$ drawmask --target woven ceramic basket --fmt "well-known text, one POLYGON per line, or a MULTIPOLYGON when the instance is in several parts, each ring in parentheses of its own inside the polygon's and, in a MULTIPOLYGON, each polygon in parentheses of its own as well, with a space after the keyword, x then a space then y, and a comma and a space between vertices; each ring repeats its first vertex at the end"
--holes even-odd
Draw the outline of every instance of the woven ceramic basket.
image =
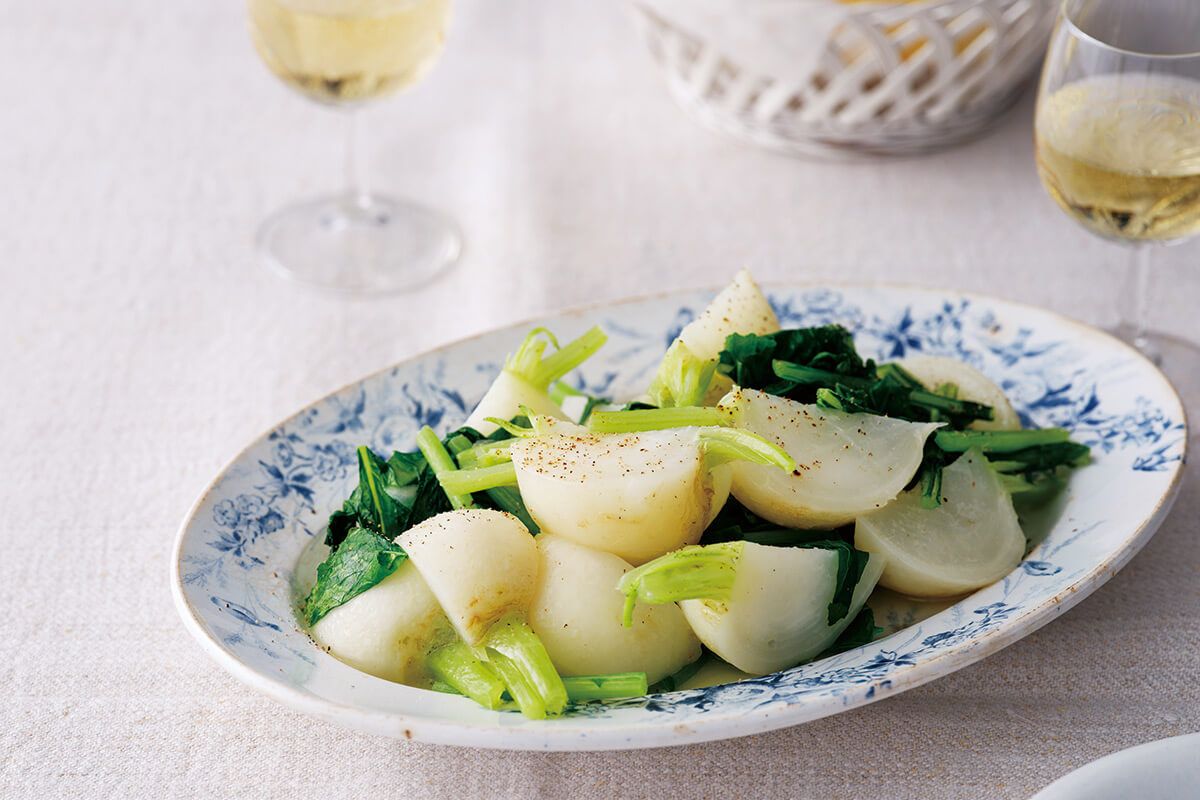
POLYGON ((962 140, 981 130, 1013 101, 1041 60, 1057 10, 1054 0, 930 0, 926 2, 833 4, 835 0, 797 0, 771 3, 772 20, 746 19, 759 5, 728 0, 728 12, 748 34, 733 42, 709 31, 688 29, 651 2, 634 2, 640 26, 678 101, 704 124, 770 148, 797 154, 894 154, 927 150, 962 140), (836 23, 822 33, 813 51, 794 58, 777 32, 810 23, 814 10, 837 13, 836 23))

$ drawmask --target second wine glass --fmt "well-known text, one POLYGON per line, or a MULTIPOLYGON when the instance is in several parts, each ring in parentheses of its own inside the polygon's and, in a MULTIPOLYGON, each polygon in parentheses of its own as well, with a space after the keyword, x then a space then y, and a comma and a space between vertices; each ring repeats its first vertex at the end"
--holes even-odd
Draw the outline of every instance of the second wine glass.
POLYGON ((1165 350, 1180 352, 1191 361, 1198 356, 1194 345, 1150 333, 1146 301, 1152 248, 1156 244, 1183 242, 1200 232, 1200 4, 1195 0, 1066 0, 1044 64, 1037 107, 1035 127, 1038 172, 1045 187, 1060 207, 1094 233, 1132 246, 1132 263, 1122 295, 1122 320, 1117 332, 1157 362, 1165 350))
POLYGON ((301 281, 348 292, 376 294, 413 288, 432 279, 456 261, 461 251, 461 238, 456 226, 441 214, 417 204, 376 193, 368 187, 360 106, 415 83, 430 69, 443 48, 450 11, 450 0, 247 0, 251 30, 256 49, 269 68, 289 86, 319 103, 337 107, 347 117, 346 188, 341 194, 317 198, 285 208, 267 220, 258 231, 258 248, 267 264, 301 281))

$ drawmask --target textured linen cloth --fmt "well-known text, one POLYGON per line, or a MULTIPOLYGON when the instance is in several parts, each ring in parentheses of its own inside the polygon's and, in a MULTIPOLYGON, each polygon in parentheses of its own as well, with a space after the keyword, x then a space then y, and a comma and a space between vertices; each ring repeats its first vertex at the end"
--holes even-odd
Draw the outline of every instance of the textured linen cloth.
MULTIPOLYGON (((1040 189, 1033 166, 1028 98, 977 143, 923 159, 846 165, 796 161, 751 149, 701 130, 673 107, 622 6, 585 0, 462 0, 443 61, 423 84, 369 113, 376 182, 454 213, 468 236, 466 257, 455 273, 415 295, 353 302, 286 284, 255 263, 253 226, 275 207, 339 184, 341 120, 277 86, 248 46, 240 3, 42 0, 0 5, 0 177, 0 510, 4 552, 0 586, 0 797, 382 798, 391 797, 1023 798, 1078 765, 1129 745, 1200 729, 1200 494, 1193 479, 1160 532, 1122 573, 1064 617, 979 664, 892 699, 790 730, 708 745, 631 753, 530 754, 485 752, 371 738, 295 713, 242 686, 208 659, 177 620, 168 589, 168 557, 177 526, 199 491, 244 443, 310 400, 382 366, 456 338, 552 309, 674 287, 718 285, 746 263, 763 279, 891 280, 989 292, 1108 323, 1124 254, 1068 222, 1040 189)), ((1197 244, 1159 253, 1153 301, 1159 326, 1199 338, 1197 244)))

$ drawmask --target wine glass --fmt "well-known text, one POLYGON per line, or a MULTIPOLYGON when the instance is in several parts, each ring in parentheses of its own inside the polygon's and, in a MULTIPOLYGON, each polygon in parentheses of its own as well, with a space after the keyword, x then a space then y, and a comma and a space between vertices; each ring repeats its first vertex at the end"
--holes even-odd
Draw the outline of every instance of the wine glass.
POLYGON ((346 188, 341 194, 316 198, 280 210, 262 224, 256 240, 263 260, 286 275, 313 284, 349 292, 373 294, 410 289, 425 283, 458 260, 462 240, 454 223, 426 207, 370 191, 363 156, 361 107, 368 102, 415 83, 428 71, 442 50, 450 11, 450 0, 247 0, 253 43, 264 62, 284 83, 317 102, 337 108, 346 115, 349 129, 346 146, 346 188))
POLYGON ((1043 69, 1036 111, 1035 134, 1038 173, 1047 191, 1062 209, 1092 232, 1130 246, 1132 266, 1127 270, 1118 334, 1164 368, 1185 395, 1196 389, 1200 353, 1195 344, 1148 331, 1146 299, 1153 245, 1179 243, 1200 233, 1200 2, 1192 0, 1065 0, 1043 69))

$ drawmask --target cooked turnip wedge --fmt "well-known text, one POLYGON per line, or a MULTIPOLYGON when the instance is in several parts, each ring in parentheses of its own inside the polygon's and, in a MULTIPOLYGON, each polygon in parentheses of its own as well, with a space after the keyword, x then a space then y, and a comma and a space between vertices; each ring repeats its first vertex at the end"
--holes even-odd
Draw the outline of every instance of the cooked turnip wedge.
POLYGON ((1021 422, 1014 408, 999 386, 981 372, 968 364, 953 358, 923 355, 899 359, 898 364, 931 391, 938 391, 939 387, 952 386, 957 389, 957 398, 990 406, 993 412, 992 420, 977 420, 968 427, 980 430, 1021 430, 1021 422))
POLYGON ((626 574, 617 586, 626 597, 625 618, 627 622, 637 602, 657 604, 678 602, 694 632, 709 649, 740 670, 759 675, 774 672, 809 660, 828 649, 859 612, 879 579, 884 560, 874 555, 857 562, 862 571, 848 586, 841 578, 838 561, 845 556, 834 549, 766 546, 742 541, 688 548, 666 555, 626 574), (844 586, 847 597, 837 596, 844 586))
MULTIPOLYGON (((730 477, 724 462, 748 458, 776 471, 795 467, 788 455, 760 438, 742 431, 716 427, 693 427, 628 434, 555 434, 525 438, 514 443, 510 449, 512 477, 516 481, 528 511, 541 530, 616 555, 633 564, 641 564, 664 553, 695 542, 728 497, 730 477)), ((460 491, 459 481, 469 481, 473 473, 496 470, 489 480, 502 480, 499 467, 453 472, 442 486, 449 491, 460 491)), ((477 490, 466 482, 469 491, 477 490)))
POLYGON ((459 636, 489 663, 502 680, 524 714, 536 719, 561 712, 567 700, 566 690, 543 645, 527 622, 539 570, 539 558, 535 540, 515 516, 486 509, 463 509, 441 513, 402 533, 397 540, 426 582, 459 636))
POLYGON ((542 534, 535 540, 542 559, 529 623, 541 639, 560 674, 568 676, 632 672, 644 672, 650 684, 673 674, 700 656, 700 645, 679 608, 673 604, 641 607, 635 613, 630 628, 621 623, 623 597, 613 589, 631 566, 620 557, 574 543, 560 536, 542 534))
POLYGON ((459 639, 431 591, 413 564, 404 561, 393 573, 371 588, 329 611, 312 626, 310 632, 315 641, 340 660, 360 670, 384 679, 427 688, 435 678, 488 708, 499 708, 505 686, 492 669, 473 654, 459 639))
MULTIPOLYGON (((783 450, 751 432, 717 426, 723 415, 713 408, 651 409, 648 424, 640 410, 593 415, 613 427, 613 433, 596 433, 534 415, 529 429, 502 423, 516 438, 507 448, 508 462, 439 473, 438 478, 447 495, 465 495, 517 483, 525 507, 539 529, 618 556, 636 565, 698 540, 705 526, 714 518, 728 497, 731 474, 725 462, 744 460, 791 471, 796 464, 783 450), (651 428, 642 432, 632 432, 647 423, 651 428), (631 432, 621 431, 625 424, 632 424, 631 432), (686 426, 693 421, 704 427, 686 426)), ((497 448, 485 453, 487 461, 505 457, 497 448)), ((485 459, 476 453, 474 464, 485 459)))
POLYGON ((428 684, 430 675, 425 658, 436 640, 454 638, 450 625, 433 594, 412 564, 405 562, 393 573, 375 586, 325 614, 311 629, 311 636, 340 660, 360 670, 384 679, 418 686, 428 684))
POLYGON ((677 339, 685 344, 693 353, 701 358, 715 360, 723 349, 727 336, 733 333, 746 333, 767 334, 779 330, 779 322, 773 310, 748 270, 744 269, 736 274, 732 282, 716 295, 702 313, 682 329, 677 339))
POLYGON ((855 547, 884 556, 887 562, 880 584, 913 597, 931 598, 951 596, 969 592, 1000 579, 1018 564, 1027 545, 1009 495, 981 452, 969 451, 942 471, 942 504, 933 510, 921 507, 919 489, 905 492, 899 499, 877 512, 859 518, 855 530, 855 547))
POLYGON ((594 327, 560 349, 554 335, 544 328, 537 328, 530 332, 517 350, 508 357, 502 371, 464 424, 487 436, 494 432, 498 426, 488 418, 510 419, 519 414, 522 406, 529 408, 532 412, 552 417, 565 418, 564 412, 548 395, 548 387, 595 353, 608 339, 598 327, 594 327), (548 356, 544 353, 548 345, 553 345, 557 350, 548 356))
MULTIPOLYGON (((714 298, 702 313, 684 327, 667 353, 651 388, 651 395, 659 394, 655 405, 662 406, 661 386, 672 383, 669 373, 679 368, 681 356, 715 365, 729 335, 735 333, 768 334, 779 330, 779 322, 768 301, 747 270, 743 269, 736 274, 733 281, 714 298)), ((728 377, 710 372, 705 381, 709 386, 703 399, 707 405, 712 405, 729 391, 732 385, 728 377)), ((675 399, 670 405, 690 405, 698 399, 675 399)))
POLYGON ((733 463, 733 495, 751 511, 777 524, 792 528, 830 528, 849 523, 858 517, 881 508, 894 499, 911 480, 922 460, 925 441, 940 424, 910 422, 869 414, 849 414, 797 402, 755 390, 735 389, 717 407, 738 427, 761 435, 794 456, 798 467, 789 473, 749 463, 733 463))

